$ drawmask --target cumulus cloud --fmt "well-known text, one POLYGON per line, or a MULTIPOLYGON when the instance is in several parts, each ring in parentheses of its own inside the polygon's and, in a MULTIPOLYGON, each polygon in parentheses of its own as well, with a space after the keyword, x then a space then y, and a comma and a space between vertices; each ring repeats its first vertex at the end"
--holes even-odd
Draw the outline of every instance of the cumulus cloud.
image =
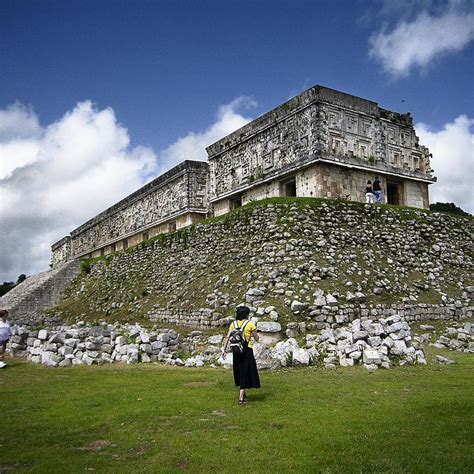
POLYGON ((370 48, 369 52, 370 56, 381 63, 385 71, 397 78, 407 76, 414 67, 426 68, 434 60, 445 54, 460 51, 474 39, 474 12, 459 8, 462 3, 455 2, 443 14, 430 14, 424 11, 412 21, 401 20, 390 30, 386 26, 379 32, 371 36, 369 40, 370 48))
POLYGON ((160 154, 160 157, 167 168, 173 166, 186 159, 203 161, 207 160, 206 147, 248 123, 252 119, 239 114, 238 110, 251 108, 256 106, 256 102, 250 97, 241 96, 226 104, 219 107, 218 114, 216 122, 202 132, 196 133, 190 132, 185 136, 180 138, 160 154))
POLYGON ((2 231, 0 254, 0 266, 3 279, 15 279, 21 273, 29 274, 48 268, 50 245, 75 227, 140 186, 156 167, 155 155, 151 150, 143 148, 130 149, 128 131, 117 122, 112 109, 99 110, 90 102, 82 102, 58 121, 45 127, 40 127, 38 115, 18 103, 0 111, 0 138, 0 214, 2 231))
POLYGON ((474 213, 474 193, 472 184, 474 180, 474 119, 461 114, 453 122, 447 123, 440 131, 433 131, 427 124, 419 123, 415 127, 421 143, 429 148, 433 156, 431 164, 439 181, 430 187, 430 202, 453 202, 470 213, 474 213))
POLYGON ((219 108, 217 120, 205 130, 198 133, 191 132, 161 152, 155 153, 152 149, 140 146, 131 148, 128 130, 118 122, 111 108, 100 110, 89 101, 80 103, 56 122, 42 127, 38 117, 31 109, 16 103, 0 111, 0 223, 2 230, 0 238, 0 281, 15 280, 21 272, 29 275, 48 268, 51 244, 69 233, 74 228, 142 186, 148 181, 185 159, 206 160, 205 147, 251 120, 237 113, 238 108, 252 106, 252 100, 243 97, 219 108))

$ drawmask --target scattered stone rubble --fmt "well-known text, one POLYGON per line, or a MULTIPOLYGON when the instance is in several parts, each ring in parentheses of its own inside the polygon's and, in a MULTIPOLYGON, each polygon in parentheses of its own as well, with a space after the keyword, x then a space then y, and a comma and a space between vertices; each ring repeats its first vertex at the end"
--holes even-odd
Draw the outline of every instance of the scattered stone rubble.
POLYGON ((470 322, 466 322, 463 326, 459 327, 452 326, 447 328, 444 333, 436 342, 430 345, 439 349, 448 349, 457 351, 474 353, 474 325, 470 322))
POLYGON ((63 367, 73 365, 87 365, 117 362, 124 362, 130 364, 141 362, 145 363, 159 361, 174 365, 185 365, 178 357, 179 334, 175 330, 165 329, 148 331, 137 325, 105 325, 94 327, 88 327, 81 324, 70 326, 61 326, 54 330, 46 329, 31 331, 21 327, 14 328, 16 334, 10 339, 10 350, 13 356, 25 354, 29 361, 51 367, 63 367))
MULTIPOLYGON (((104 322, 101 326, 89 327, 81 323, 71 326, 61 326, 55 329, 43 329, 31 331, 21 327, 15 327, 15 333, 10 342, 11 355, 25 355, 29 361, 51 367, 77 365, 87 365, 120 362, 129 364, 157 362, 188 367, 200 367, 206 364, 232 367, 232 355, 221 356, 223 335, 206 336, 202 331, 193 331, 184 337, 172 329, 146 329, 138 325, 111 325, 104 322)), ((277 369, 290 366, 307 366, 311 364, 332 368, 337 366, 346 367, 362 364, 371 371, 380 367, 387 368, 394 364, 426 364, 421 338, 413 338, 410 326, 404 318, 395 315, 388 318, 376 320, 362 318, 342 327, 323 329, 320 333, 307 334, 304 323, 288 323, 286 331, 287 339, 281 340, 283 331, 279 322, 256 320, 261 341, 253 345, 259 369, 277 369)))
POLYGON ((304 348, 300 346, 295 338, 299 332, 303 332, 302 324, 291 323, 287 325, 288 340, 279 342, 272 348, 259 344, 255 345, 258 364, 262 368, 277 368, 292 365, 308 365, 312 363, 320 363, 329 369, 338 366, 347 367, 362 363, 368 370, 374 370, 379 367, 388 368, 395 362, 400 365, 411 364, 427 364, 422 344, 413 338, 410 326, 406 320, 397 314, 388 318, 375 321, 367 318, 357 319, 350 324, 334 329, 330 328, 324 329, 318 334, 306 334, 304 348))
POLYGON ((450 365, 455 363, 455 361, 453 360, 440 355, 435 355, 434 359, 433 357, 433 362, 437 364, 444 365, 450 365))

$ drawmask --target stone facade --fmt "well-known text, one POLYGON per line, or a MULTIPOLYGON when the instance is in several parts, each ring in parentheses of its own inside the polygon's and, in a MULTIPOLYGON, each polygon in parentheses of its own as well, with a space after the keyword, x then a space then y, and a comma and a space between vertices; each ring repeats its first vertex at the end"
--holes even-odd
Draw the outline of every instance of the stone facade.
POLYGON ((52 267, 68 259, 86 256, 93 257, 103 255, 132 246, 164 232, 174 231, 192 224, 204 218, 208 211, 207 189, 208 185, 208 166, 206 162, 191 161, 187 160, 149 183, 132 194, 71 232, 70 236, 65 237, 52 246, 52 267))
POLYGON ((410 114, 400 114, 383 109, 373 102, 319 86, 315 86, 250 123, 207 148, 210 167, 210 199, 216 215, 225 213, 235 207, 256 199, 279 196, 308 196, 328 198, 340 198, 358 201, 365 201, 365 186, 368 179, 373 179, 378 174, 381 178, 385 202, 423 208, 428 208, 428 185, 436 180, 431 174, 429 149, 419 144, 410 114))
POLYGON ((52 246, 52 266, 76 257, 96 257, 127 248, 162 233, 171 232, 188 226, 202 219, 209 211, 217 216, 251 201, 281 196, 332 198, 364 202, 366 182, 380 175, 385 203, 428 209, 428 185, 436 180, 431 174, 429 149, 419 144, 410 114, 400 114, 380 108, 377 103, 319 86, 315 86, 250 123, 207 148, 210 162, 185 161, 79 227, 52 246))
POLYGON ((71 258, 71 240, 70 236, 66 236, 59 241, 52 245, 52 259, 51 263, 53 268, 56 268, 58 264, 67 261, 71 258))

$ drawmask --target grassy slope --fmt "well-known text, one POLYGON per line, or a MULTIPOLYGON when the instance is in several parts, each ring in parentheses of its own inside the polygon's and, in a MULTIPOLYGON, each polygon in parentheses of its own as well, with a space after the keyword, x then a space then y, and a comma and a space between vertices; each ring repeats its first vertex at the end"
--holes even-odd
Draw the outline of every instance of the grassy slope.
MULTIPOLYGON (((146 247, 155 246, 155 257, 149 253, 141 265, 140 272, 133 264, 127 276, 120 281, 108 283, 103 276, 99 279, 80 277, 77 283, 71 287, 71 295, 55 309, 66 319, 73 322, 78 319, 93 321, 104 319, 111 321, 135 321, 145 324, 149 323, 144 315, 154 306, 167 307, 172 293, 177 295, 177 301, 170 305, 176 310, 190 310, 206 307, 206 295, 212 292, 216 281, 223 275, 229 275, 229 281, 219 289, 231 297, 230 309, 217 308, 223 315, 233 314, 235 303, 243 301, 248 273, 254 270, 242 251, 240 261, 215 256, 210 248, 210 257, 200 262, 193 261, 189 269, 194 271, 192 277, 186 270, 168 271, 161 279, 151 276, 155 269, 164 266, 158 257, 160 247, 169 247, 172 242, 187 242, 197 227, 193 226, 171 234, 162 234, 124 252, 128 254, 141 253, 146 247), (110 299, 120 301, 124 305, 119 309, 102 311, 107 302, 103 295, 112 294, 110 299), (77 291, 84 281, 87 292, 78 295, 77 291), (155 264, 150 263, 155 258, 155 264)), ((304 213, 309 208, 317 209, 324 205, 330 205, 332 209, 342 209, 365 213, 365 204, 308 198, 274 198, 253 202, 228 214, 208 220, 197 226, 202 228, 215 222, 222 222, 226 228, 231 228, 235 222, 248 222, 254 209, 269 204, 289 204, 304 213)), ((357 282, 366 277, 352 272, 345 274, 354 261, 363 269, 371 269, 371 264, 366 262, 367 252, 363 249, 356 247, 350 249, 353 259, 346 258, 347 246, 337 250, 343 253, 342 263, 337 263, 340 276, 310 283, 304 274, 299 281, 287 279, 297 293, 306 285, 312 292, 316 287, 331 293, 347 291, 346 280, 357 282)), ((392 210, 401 221, 424 223, 424 217, 433 214, 427 211, 399 206, 382 205, 383 211, 392 210)), ((400 303, 406 292, 391 291, 381 296, 374 296, 369 288, 363 288, 370 303, 400 303)), ((282 303, 285 298, 269 293, 265 296, 265 304, 276 306, 284 323, 288 308, 282 303)), ((431 289, 420 293, 418 303, 440 303, 441 294, 431 289)), ((119 260, 122 253, 115 254, 82 262, 85 269, 97 263, 113 264, 116 256, 119 260)), ((396 275, 399 280, 410 286, 421 277, 417 271, 403 276, 393 271, 388 272, 389 279, 396 275)), ((453 298, 460 298, 463 290, 456 285, 443 283, 443 291, 453 298)), ((377 229, 386 230, 387 223, 379 214, 369 217, 377 229)), ((320 266, 331 266, 323 252, 313 256, 320 266)), ((451 226, 464 226, 469 219, 452 219, 451 226)), ((460 270, 454 266, 449 266, 449 274, 454 280, 460 270)), ((339 227, 350 235, 353 231, 352 225, 339 227)), ((434 243, 436 236, 434 232, 429 241, 424 242, 427 247, 434 243)), ((184 256, 188 255, 185 249, 187 244, 183 244, 178 251, 184 256)), ((287 219, 284 214, 278 221, 282 225, 287 219)), ((291 225, 281 229, 292 233, 291 225)), ((392 256, 388 250, 382 257, 392 256)), ((295 239, 305 236, 294 234, 295 239)), ((290 320, 294 320, 294 315, 288 315, 290 320)), ((381 265, 388 268, 383 259, 381 265)))
POLYGON ((15 360, 0 374, 3 434, 0 453, 0 471, 12 469, 18 472, 82 472, 87 469, 105 472, 242 472, 246 471, 309 472, 471 472, 474 461, 473 447, 474 401, 472 394, 474 379, 474 359, 471 355, 448 353, 458 364, 451 366, 405 367, 371 374, 359 367, 334 371, 307 369, 261 373, 262 389, 251 393, 251 403, 242 407, 235 403, 237 394, 231 382, 231 372, 218 369, 180 369, 158 366, 129 366, 75 367, 54 371, 15 360))

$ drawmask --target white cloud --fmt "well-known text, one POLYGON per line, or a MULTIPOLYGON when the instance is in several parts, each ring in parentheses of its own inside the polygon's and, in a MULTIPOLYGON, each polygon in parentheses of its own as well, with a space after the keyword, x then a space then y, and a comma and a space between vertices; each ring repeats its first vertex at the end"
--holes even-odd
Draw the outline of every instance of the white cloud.
POLYGON ((217 120, 209 128, 199 133, 191 132, 157 155, 152 149, 140 146, 130 149, 130 139, 127 129, 117 122, 114 112, 110 107, 99 111, 90 101, 80 103, 59 120, 44 127, 40 126, 38 116, 31 110, 18 103, 0 111, 0 224, 2 231, 0 235, 0 281, 14 280, 22 273, 31 274, 47 269, 50 259, 50 245, 90 218, 139 188, 151 179, 185 159, 206 160, 205 147, 245 124, 250 120, 237 113, 238 108, 254 105, 253 100, 243 97, 219 108, 217 120))
POLYGON ((90 101, 79 104, 58 121, 42 128, 35 113, 18 103, 0 111, 0 116, 3 120, 0 132, 0 216, 2 230, 0 252, 1 278, 14 280, 21 273, 29 274, 46 269, 49 262, 51 244, 91 217, 138 188, 156 170, 156 157, 151 150, 143 148, 130 149, 128 132, 122 125, 118 124, 112 109, 98 110, 90 101))
POLYGON ((204 131, 197 133, 191 132, 184 137, 180 138, 160 154, 166 167, 171 167, 186 159, 193 160, 207 161, 206 147, 243 126, 251 120, 251 118, 242 116, 236 110, 250 108, 256 105, 255 101, 248 97, 243 96, 235 99, 228 104, 219 107, 217 121, 204 131))
POLYGON ((3 143, 20 139, 36 138, 41 135, 42 131, 38 118, 32 111, 17 101, 3 110, 0 109, 0 142, 3 143))
POLYGON ((472 184, 474 180, 474 119, 461 115, 452 122, 445 124, 442 130, 433 132, 427 124, 419 123, 415 127, 421 143, 429 148, 433 156, 431 163, 439 182, 430 186, 430 202, 453 202, 466 211, 474 214, 474 189, 472 184))
POLYGON ((395 77, 403 77, 408 75, 414 66, 425 68, 434 60, 444 54, 460 51, 474 39, 474 12, 460 10, 461 3, 454 2, 449 10, 440 15, 432 15, 423 11, 414 21, 399 21, 392 30, 388 31, 386 27, 369 39, 370 49, 369 53, 371 57, 381 62, 384 70, 395 77))

